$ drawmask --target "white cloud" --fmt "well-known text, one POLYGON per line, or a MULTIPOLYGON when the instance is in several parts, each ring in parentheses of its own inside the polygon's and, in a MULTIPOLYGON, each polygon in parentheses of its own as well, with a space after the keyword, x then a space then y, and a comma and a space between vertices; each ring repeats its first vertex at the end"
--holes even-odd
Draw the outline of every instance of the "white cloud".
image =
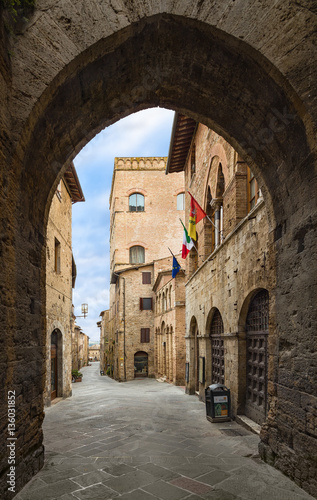
POLYGON ((109 307, 109 283, 110 279, 109 244, 109 199, 114 161, 115 156, 167 156, 174 112, 158 108, 152 108, 131 115, 104 130, 88 143, 75 158, 74 162, 86 201, 82 203, 77 203, 73 208, 73 251, 77 269, 76 287, 73 294, 73 300, 75 307, 75 314, 81 315, 80 304, 88 303, 89 311, 87 319, 78 318, 79 324, 92 340, 99 340, 99 330, 96 324, 99 319, 99 313, 109 307))

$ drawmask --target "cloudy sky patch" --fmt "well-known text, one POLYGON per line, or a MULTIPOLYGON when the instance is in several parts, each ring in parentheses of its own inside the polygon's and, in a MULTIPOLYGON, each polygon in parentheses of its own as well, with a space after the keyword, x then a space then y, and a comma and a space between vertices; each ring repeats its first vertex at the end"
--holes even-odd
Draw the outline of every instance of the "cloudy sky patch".
POLYGON ((75 314, 81 315, 81 303, 88 303, 89 312, 87 318, 78 318, 77 322, 89 336, 91 341, 99 341, 99 330, 96 325, 101 311, 109 308, 109 284, 110 280, 109 241, 109 199, 114 161, 114 157, 167 156, 168 154, 174 111, 157 108, 153 108, 130 115, 104 130, 88 143, 75 158, 74 162, 86 201, 73 205, 73 252, 77 268, 76 288, 73 292, 73 301, 75 308, 75 314))

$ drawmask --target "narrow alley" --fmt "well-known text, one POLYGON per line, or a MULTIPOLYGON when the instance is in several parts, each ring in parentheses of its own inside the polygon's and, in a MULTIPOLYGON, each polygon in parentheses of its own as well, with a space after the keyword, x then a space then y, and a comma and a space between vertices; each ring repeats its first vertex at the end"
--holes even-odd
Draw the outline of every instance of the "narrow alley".
POLYGON ((259 438, 234 422, 212 424, 205 419, 205 406, 194 396, 185 395, 183 388, 177 387, 151 379, 142 379, 120 384, 107 377, 99 375, 99 362, 83 369, 83 382, 73 384, 73 396, 47 408, 44 422, 45 466, 15 498, 19 500, 38 500, 61 499, 66 500, 103 499, 148 500, 152 499, 175 500, 179 499, 256 500, 307 500, 311 497, 280 472, 264 463, 258 458, 257 447, 259 438))

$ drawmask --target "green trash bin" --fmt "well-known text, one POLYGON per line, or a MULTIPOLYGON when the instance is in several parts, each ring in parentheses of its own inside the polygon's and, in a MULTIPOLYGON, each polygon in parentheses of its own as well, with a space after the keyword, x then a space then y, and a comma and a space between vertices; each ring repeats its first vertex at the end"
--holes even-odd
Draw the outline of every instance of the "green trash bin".
POLYGON ((209 421, 214 422, 222 422, 231 420, 231 406, 230 391, 225 385, 221 384, 213 384, 206 388, 205 391, 206 417, 209 421))

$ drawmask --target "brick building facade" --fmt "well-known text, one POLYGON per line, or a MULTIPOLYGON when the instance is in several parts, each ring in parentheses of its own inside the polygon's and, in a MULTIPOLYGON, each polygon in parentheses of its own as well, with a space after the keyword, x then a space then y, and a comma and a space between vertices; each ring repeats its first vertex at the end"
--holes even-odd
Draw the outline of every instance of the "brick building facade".
POLYGON ((84 366, 88 365, 89 355, 88 351, 89 345, 89 336, 84 333, 79 325, 74 325, 72 332, 72 370, 80 370, 84 366))
POLYGON ((97 325, 100 329, 100 371, 105 374, 109 367, 109 373, 110 375, 111 365, 109 354, 109 310, 105 310, 100 313, 100 321, 97 322, 97 325))
POLYGON ((168 172, 184 170, 186 191, 185 205, 186 221, 189 221, 190 201, 189 191, 209 216, 198 223, 196 247, 191 250, 186 260, 187 279, 186 284, 186 360, 189 369, 186 391, 191 394, 197 393, 204 400, 205 388, 212 383, 222 383, 231 389, 232 415, 243 414, 260 424, 265 421, 268 409, 268 375, 269 353, 273 348, 269 333, 270 309, 270 298, 274 283, 272 268, 272 256, 268 234, 268 223, 265 205, 256 181, 248 167, 225 140, 207 127, 176 113, 174 124, 174 138, 168 164, 168 172), (186 159, 181 165, 174 155, 175 148, 181 148, 186 159), (187 129, 189 133, 185 141, 176 134, 180 128, 187 129))
POLYGON ((154 347, 154 314, 155 294, 152 288, 156 278, 154 262, 169 254, 168 247, 175 253, 179 253, 183 231, 178 217, 184 218, 183 202, 184 196, 184 178, 183 173, 165 177, 166 158, 116 158, 115 162, 110 199, 110 252, 111 272, 109 334, 113 356, 113 376, 118 380, 130 380, 136 377, 155 376, 154 347))
POLYGON ((61 180, 53 198, 50 208, 47 227, 46 262, 46 310, 47 330, 46 353, 46 378, 44 396, 45 405, 49 406, 53 398, 60 397, 66 398, 72 394, 71 381, 72 359, 72 324, 74 319, 72 309, 72 289, 75 285, 76 273, 76 268, 72 253, 72 204, 84 200, 82 190, 73 164, 71 164, 61 180))
MULTIPOLYGON (((155 296, 155 313, 154 322, 155 336, 154 353, 155 373, 157 378, 162 378, 167 381, 176 385, 184 385, 185 381, 185 272, 181 269, 173 279, 172 276, 172 257, 154 261, 154 272, 156 277, 153 289, 155 296)), ((177 255, 176 257, 180 265, 182 264, 181 256, 177 255)))

